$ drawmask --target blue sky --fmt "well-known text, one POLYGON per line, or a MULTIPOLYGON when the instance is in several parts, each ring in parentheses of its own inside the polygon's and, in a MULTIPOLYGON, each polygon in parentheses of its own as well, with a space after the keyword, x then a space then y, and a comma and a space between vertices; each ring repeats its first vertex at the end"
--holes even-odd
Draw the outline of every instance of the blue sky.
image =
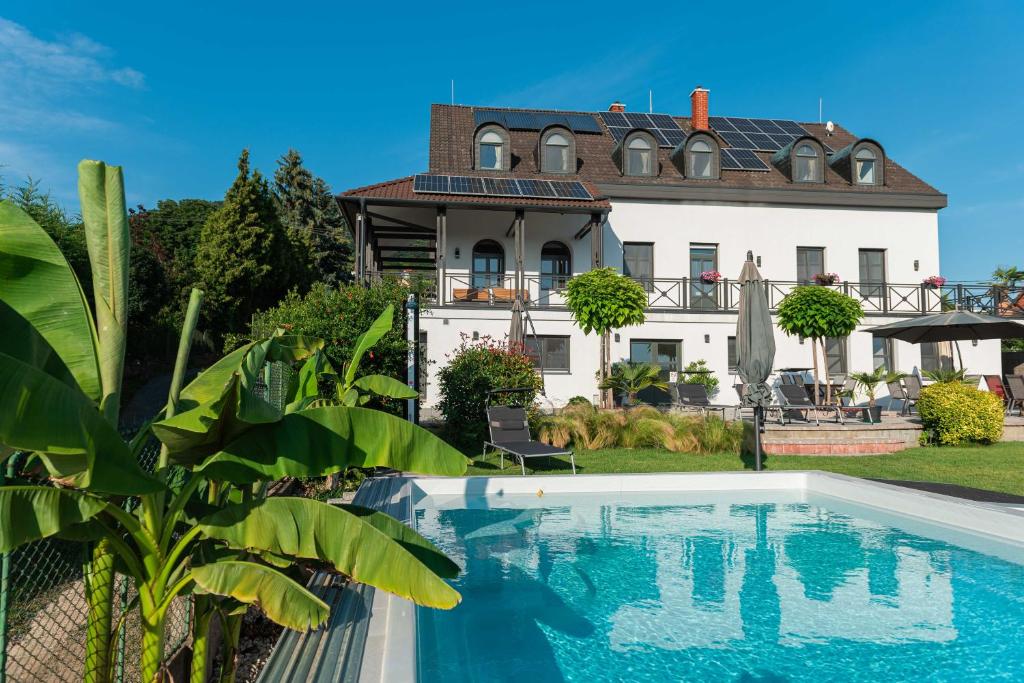
POLYGON ((8 184, 31 174, 71 209, 76 210, 74 167, 81 157, 98 158, 125 166, 130 202, 152 204, 159 198, 220 198, 234 176, 238 151, 249 146, 256 166, 270 173, 275 159, 291 146, 303 152, 309 167, 339 190, 410 174, 426 168, 429 103, 450 101, 450 79, 454 79, 456 103, 602 110, 615 98, 644 111, 652 89, 656 111, 688 114, 688 92, 699 83, 711 89, 711 114, 817 120, 819 96, 824 98, 824 114, 858 134, 877 138, 894 159, 949 195, 949 207, 940 213, 943 274, 952 279, 984 279, 998 263, 1024 266, 1024 59, 1020 56, 1024 3, 712 3, 702 12, 692 3, 584 3, 547 15, 556 5, 546 3, 221 3, 6 3, 0 14, 0 174, 8 184))

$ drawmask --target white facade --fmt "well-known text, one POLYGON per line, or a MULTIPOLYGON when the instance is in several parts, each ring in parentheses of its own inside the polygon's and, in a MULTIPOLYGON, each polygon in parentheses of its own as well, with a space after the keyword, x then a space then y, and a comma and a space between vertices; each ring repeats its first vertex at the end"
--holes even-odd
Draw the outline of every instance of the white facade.
MULTIPOLYGON (((940 311, 937 293, 920 288, 923 278, 940 274, 937 210, 698 201, 694 200, 615 199, 614 195, 603 231, 603 262, 622 271, 624 242, 653 243, 653 302, 644 325, 616 330, 611 349, 613 361, 630 359, 630 340, 656 340, 682 343, 679 368, 694 360, 705 359, 720 381, 719 402, 734 403, 738 399, 731 387, 738 380, 729 370, 728 337, 735 335, 736 310, 693 310, 676 302, 680 291, 689 288, 691 246, 715 246, 718 269, 725 278, 737 278, 748 249, 759 258, 762 276, 778 283, 777 301, 797 278, 797 247, 824 248, 824 272, 835 272, 852 286, 851 294, 858 295, 860 249, 885 250, 885 283, 894 283, 885 305, 899 313, 870 312, 859 330, 896 320, 923 306, 940 311)), ((504 248, 505 287, 511 287, 515 266, 512 212, 448 208, 444 255, 445 273, 441 299, 421 318, 421 332, 425 333, 429 364, 425 407, 437 402, 436 375, 462 336, 505 338, 511 317, 508 302, 461 301, 462 293, 472 284, 472 249, 482 239, 494 240, 504 248)), ((528 335, 569 337, 569 370, 544 371, 546 402, 552 407, 564 404, 572 396, 596 397, 600 341, 596 335, 584 336, 561 303, 559 294, 540 290, 540 256, 543 243, 556 240, 569 247, 572 272, 577 274, 591 269, 591 235, 575 238, 588 221, 587 214, 562 214, 525 210, 524 270, 530 303, 528 335)), ((969 373, 1000 373, 999 341, 962 342, 960 351, 969 373)), ((810 345, 776 331, 776 368, 811 366, 810 345)), ((873 364, 872 335, 858 330, 847 341, 846 370, 872 370, 873 364)), ((896 341, 893 362, 895 369, 910 373, 921 369, 920 347, 896 341)), ((382 207, 379 212, 428 226, 434 219, 434 208, 382 207)), ((731 296, 729 285, 722 285, 721 296, 731 296)), ((866 310, 878 306, 876 301, 865 301, 866 310)))

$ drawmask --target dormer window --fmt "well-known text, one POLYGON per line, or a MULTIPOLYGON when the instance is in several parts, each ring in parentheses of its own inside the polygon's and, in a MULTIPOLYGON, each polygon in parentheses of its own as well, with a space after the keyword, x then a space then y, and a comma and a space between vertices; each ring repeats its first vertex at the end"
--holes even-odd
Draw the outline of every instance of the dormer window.
POLYGON ((711 180, 720 178, 720 170, 719 149, 717 139, 707 132, 701 131, 694 131, 669 155, 673 162, 687 179, 711 180))
POLYGON ((690 164, 692 177, 697 178, 712 178, 712 150, 709 144, 703 140, 696 140, 690 147, 690 164))
POLYGON ((869 147, 862 147, 855 153, 855 172, 854 176, 856 184, 868 185, 872 185, 876 184, 876 155, 869 147))
POLYGON ((802 143, 797 146, 794 157, 794 181, 799 182, 820 182, 821 178, 821 160, 817 149, 809 143, 802 143))
POLYGON ((482 127, 476 134, 475 167, 481 170, 508 171, 510 167, 509 138, 508 133, 501 127, 494 124, 482 127))
POLYGON ((657 174, 656 146, 652 137, 646 133, 639 130, 627 136, 624 142, 625 149, 623 174, 627 176, 653 176, 657 174))
POLYGON ((575 171, 575 152, 572 135, 567 130, 559 128, 552 128, 543 133, 541 139, 541 171, 549 173, 570 173, 575 171))

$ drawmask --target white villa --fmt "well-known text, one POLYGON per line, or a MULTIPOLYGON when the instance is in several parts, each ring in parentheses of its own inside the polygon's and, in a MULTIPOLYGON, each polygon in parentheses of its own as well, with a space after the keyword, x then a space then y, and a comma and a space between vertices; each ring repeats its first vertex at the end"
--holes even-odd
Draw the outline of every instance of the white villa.
MULTIPOLYGON (((616 102, 605 112, 575 112, 432 105, 429 172, 347 191, 339 197, 356 235, 357 277, 368 280, 381 273, 413 270, 433 284, 420 332, 429 360, 425 407, 436 402, 433 377, 462 336, 503 338, 509 330, 511 304, 517 293, 526 301, 528 345, 544 375, 546 400, 556 407, 575 395, 596 398, 600 340, 577 329, 559 293, 569 278, 595 267, 610 266, 642 282, 650 295, 646 323, 614 332, 611 360, 656 361, 669 378, 692 361, 704 359, 722 383, 718 402, 736 402, 734 345, 739 272, 749 249, 755 256, 774 307, 794 285, 835 273, 835 287, 859 299, 867 312, 862 329, 956 305, 970 307, 989 291, 985 286, 946 283, 937 287, 924 281, 940 274, 938 216, 948 199, 886 155, 884 141, 859 137, 838 125, 709 115, 709 91, 699 87, 692 92, 690 116, 632 113, 616 102)), ((948 344, 915 345, 877 340, 862 331, 828 343, 828 372, 834 376, 884 365, 907 372, 950 366, 955 353, 948 344)), ((999 341, 960 344, 964 366, 978 373, 1000 373, 999 341)), ((810 346, 777 332, 776 368, 808 368, 811 364, 810 346)))

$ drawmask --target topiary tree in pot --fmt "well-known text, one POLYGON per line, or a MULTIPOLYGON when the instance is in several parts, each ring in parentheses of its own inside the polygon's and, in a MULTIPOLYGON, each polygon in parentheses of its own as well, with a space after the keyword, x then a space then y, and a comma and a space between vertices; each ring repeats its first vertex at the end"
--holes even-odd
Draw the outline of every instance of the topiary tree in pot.
MULTIPOLYGON (((864 315, 863 308, 857 300, 836 290, 815 286, 797 286, 778 306, 778 325, 788 336, 796 335, 811 340, 815 393, 817 401, 819 380, 818 359, 818 348, 821 347, 821 356, 825 358, 824 340, 828 338, 842 338, 852 333, 864 315)), ((827 390, 826 401, 831 401, 830 385, 827 390)))
MULTIPOLYGON (((599 386, 605 383, 609 377, 611 363, 610 356, 610 335, 612 330, 643 323, 648 302, 647 291, 636 280, 620 274, 610 267, 591 270, 569 280, 565 296, 566 305, 585 335, 595 331, 601 335, 601 358, 599 374, 599 386)), ((602 393, 602 407, 611 407, 610 389, 602 393)))

